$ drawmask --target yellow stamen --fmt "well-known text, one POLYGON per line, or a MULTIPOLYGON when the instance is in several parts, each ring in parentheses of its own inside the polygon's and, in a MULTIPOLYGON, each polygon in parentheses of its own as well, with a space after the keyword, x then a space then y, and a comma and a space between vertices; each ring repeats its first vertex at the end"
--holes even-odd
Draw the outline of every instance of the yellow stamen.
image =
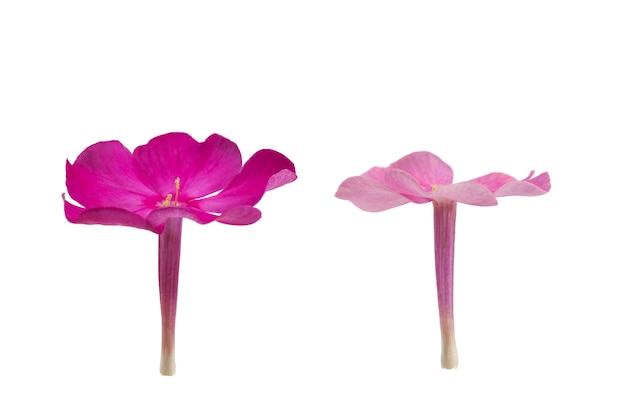
POLYGON ((169 207, 171 202, 172 196, 172 194, 168 194, 166 197, 166 198, 161 205, 161 207, 169 207))
POLYGON ((174 200, 174 206, 179 206, 178 200, 180 187, 180 178, 177 177, 175 180, 175 193, 174 197, 173 196, 172 194, 168 194, 163 202, 161 203, 161 207, 168 207, 170 206, 172 202, 172 197, 174 200))
MULTIPOLYGON (((180 188, 180 179, 178 176, 175 180, 175 197, 174 202, 175 206, 179 206, 178 201, 179 192, 180 188)), ((171 195, 170 196, 171 198, 171 195)))
POLYGON ((434 191, 438 189, 440 187, 437 185, 432 185, 431 190, 434 191))

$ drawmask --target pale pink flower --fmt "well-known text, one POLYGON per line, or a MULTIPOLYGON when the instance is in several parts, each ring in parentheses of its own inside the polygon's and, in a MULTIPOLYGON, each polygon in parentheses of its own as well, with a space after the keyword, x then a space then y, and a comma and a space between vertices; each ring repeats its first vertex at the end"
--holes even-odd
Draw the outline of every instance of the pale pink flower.
POLYGON ((362 210, 376 212, 385 210, 411 202, 419 204, 432 202, 434 209, 435 262, 442 343, 441 365, 444 369, 456 368, 458 363, 454 329, 453 298, 454 250, 456 212, 457 202, 479 206, 491 206, 497 204, 497 197, 512 196, 535 196, 547 193, 551 187, 549 174, 545 172, 533 178, 534 170, 526 179, 518 180, 504 173, 491 173, 468 181, 453 183, 453 173, 451 168, 437 156, 429 152, 415 152, 404 157, 385 168, 375 167, 361 175, 346 179, 339 187, 336 197, 350 201, 362 210))

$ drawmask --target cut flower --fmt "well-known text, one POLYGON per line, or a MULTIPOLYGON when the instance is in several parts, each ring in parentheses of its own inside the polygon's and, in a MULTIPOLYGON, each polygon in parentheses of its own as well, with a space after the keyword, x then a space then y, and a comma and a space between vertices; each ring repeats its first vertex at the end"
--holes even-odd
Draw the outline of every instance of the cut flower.
POLYGON ((270 149, 257 151, 242 167, 242 159, 237 144, 215 133, 202 142, 198 142, 186 133, 169 133, 154 138, 145 145, 137 147, 132 153, 118 141, 99 142, 86 148, 72 164, 66 160, 66 182, 68 194, 79 205, 69 202, 63 194, 66 219, 72 223, 128 226, 147 230, 159 234, 159 280, 163 333, 161 373, 172 376, 175 371, 174 356, 174 334, 182 226, 182 219, 187 218, 203 225, 213 221, 235 225, 248 225, 260 220, 261 213, 254 205, 259 202, 265 192, 294 181, 296 177, 294 164, 282 154, 270 149))
POLYGON ((468 181, 453 183, 453 172, 450 166, 430 152, 415 152, 404 157, 385 168, 375 167, 361 175, 348 178, 339 187, 335 197, 350 201, 364 211, 379 212, 411 202, 419 204, 432 202, 434 209, 435 260, 442 345, 441 363, 443 368, 456 368, 458 363, 454 329, 453 302, 454 248, 456 211, 457 202, 479 206, 492 206, 497 204, 497 198, 507 196, 537 196, 547 193, 551 187, 549 174, 545 172, 535 177, 533 170, 527 178, 520 180, 503 173, 491 173, 468 181))
POLYGON ((223 223, 241 225, 251 224, 260 219, 262 213, 254 206, 266 192, 296 179, 294 164, 278 152, 268 149, 257 151, 242 168, 241 154, 236 144, 215 133, 201 143, 185 133, 169 133, 155 138, 131 152, 118 141, 99 142, 85 149, 72 165, 66 161, 66 182, 69 195, 83 207, 65 201, 65 216, 71 223, 117 225, 130 226, 162 234, 167 218, 187 218, 201 224, 217 221, 223 223))

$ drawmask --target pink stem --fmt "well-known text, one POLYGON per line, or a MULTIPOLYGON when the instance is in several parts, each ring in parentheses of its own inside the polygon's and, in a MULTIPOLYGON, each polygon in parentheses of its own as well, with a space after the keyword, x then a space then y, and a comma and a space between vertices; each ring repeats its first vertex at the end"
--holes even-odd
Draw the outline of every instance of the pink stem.
POLYGON ((179 270, 181 247, 182 225, 182 218, 169 218, 165 223, 164 231, 159 236, 159 282, 160 298, 162 321, 162 345, 160 371, 162 375, 174 375, 176 370, 175 361, 175 326, 179 270))
POLYGON ((458 368, 458 359, 455 339, 453 305, 454 259, 455 224, 457 202, 449 200, 433 200, 434 214, 435 264, 442 345, 441 358, 441 368, 449 369, 458 368))

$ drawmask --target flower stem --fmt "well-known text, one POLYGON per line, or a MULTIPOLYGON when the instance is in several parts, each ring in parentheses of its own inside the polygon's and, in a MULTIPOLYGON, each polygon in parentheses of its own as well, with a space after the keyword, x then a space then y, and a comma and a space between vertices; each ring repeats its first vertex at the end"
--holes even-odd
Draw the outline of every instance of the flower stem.
POLYGON ((442 346, 441 355, 441 367, 445 369, 457 368, 458 362, 454 328, 453 299, 454 267, 454 244, 455 238, 456 202, 449 200, 433 200, 434 214, 435 263, 442 346))
POLYGON ((169 218, 165 223, 164 231, 159 236, 159 284, 162 324, 162 345, 160 370, 161 374, 170 376, 175 374, 175 326, 179 270, 181 247, 182 225, 182 218, 169 218))

